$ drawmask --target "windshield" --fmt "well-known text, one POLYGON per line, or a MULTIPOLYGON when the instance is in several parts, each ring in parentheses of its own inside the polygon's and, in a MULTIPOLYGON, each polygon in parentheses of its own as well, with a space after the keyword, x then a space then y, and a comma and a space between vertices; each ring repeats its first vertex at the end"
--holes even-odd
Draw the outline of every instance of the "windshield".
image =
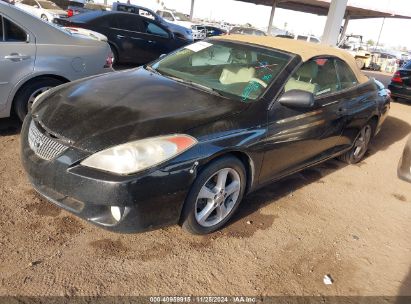
POLYGON ((174 12, 174 16, 176 20, 181 21, 190 21, 184 14, 176 12, 175 14, 174 12))
POLYGON ((268 86, 279 74, 287 64, 291 58, 289 55, 273 50, 269 50, 257 47, 228 42, 216 41, 209 42, 203 41, 188 46, 157 61, 152 67, 159 73, 193 85, 198 85, 243 102, 250 102, 258 99, 266 90, 268 86))
POLYGON ((38 1, 41 7, 45 9, 60 9, 61 11, 61 8, 54 3, 53 2, 45 1, 38 1))

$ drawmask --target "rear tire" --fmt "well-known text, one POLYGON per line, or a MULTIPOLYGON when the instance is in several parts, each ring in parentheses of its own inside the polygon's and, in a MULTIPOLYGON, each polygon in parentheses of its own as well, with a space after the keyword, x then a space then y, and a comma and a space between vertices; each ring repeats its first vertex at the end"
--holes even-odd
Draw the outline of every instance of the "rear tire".
POLYGON ((14 108, 15 112, 21 121, 23 121, 28 112, 31 110, 31 105, 36 97, 45 91, 49 89, 59 85, 63 83, 63 81, 56 79, 46 77, 48 78, 40 78, 30 82, 24 85, 18 92, 15 97, 14 102, 14 108))
POLYGON ((369 121, 361 130, 358 136, 355 141, 353 146, 350 150, 339 156, 340 160, 349 164, 355 164, 361 161, 368 149, 370 141, 374 132, 374 128, 369 121))
POLYGON ((362 70, 363 68, 364 70, 365 65, 365 61, 361 58, 356 58, 355 60, 358 68, 362 70))
POLYGON ((204 169, 198 176, 191 187, 184 206, 182 216, 182 228, 192 234, 196 234, 201 235, 213 232, 225 225, 235 212, 239 205, 243 197, 246 183, 246 175, 244 166, 240 160, 231 156, 227 156, 219 159, 213 162, 204 169))

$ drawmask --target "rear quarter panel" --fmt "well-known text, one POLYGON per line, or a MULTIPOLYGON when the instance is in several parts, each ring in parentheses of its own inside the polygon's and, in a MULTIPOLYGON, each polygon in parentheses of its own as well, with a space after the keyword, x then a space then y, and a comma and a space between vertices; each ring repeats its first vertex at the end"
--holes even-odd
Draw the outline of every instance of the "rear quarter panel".
MULTIPOLYGON (((16 94, 23 85, 32 79, 44 75, 56 76, 71 81, 94 75, 105 73, 113 71, 113 68, 104 68, 107 58, 111 51, 109 45, 105 42, 94 41, 96 42, 87 46, 87 44, 79 45, 75 43, 77 39, 73 39, 73 43, 61 44, 36 44, 36 57, 34 70, 29 74, 26 75, 18 82, 9 96, 6 108, 0 113, 0 117, 6 117, 10 115, 13 101, 16 94)), ((80 39, 87 39, 85 38, 77 38, 80 39)))
POLYGON ((362 127, 374 116, 380 117, 378 106, 378 90, 373 80, 367 82, 358 86, 354 89, 347 91, 344 97, 342 108, 344 112, 345 120, 345 126, 342 135, 342 144, 347 147, 352 145, 362 127))

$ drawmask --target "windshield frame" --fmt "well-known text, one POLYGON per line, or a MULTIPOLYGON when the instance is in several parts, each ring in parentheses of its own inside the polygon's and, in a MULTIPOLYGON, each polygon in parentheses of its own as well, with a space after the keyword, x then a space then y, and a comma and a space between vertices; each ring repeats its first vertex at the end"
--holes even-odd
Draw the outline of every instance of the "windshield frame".
MULTIPOLYGON (((259 97, 250 101, 246 102, 243 101, 241 96, 227 92, 221 90, 221 94, 228 99, 241 103, 252 104, 256 103, 265 98, 270 92, 272 88, 277 82, 280 77, 284 72, 290 64, 298 55, 284 50, 274 48, 256 44, 251 43, 232 40, 220 40, 211 38, 202 40, 202 41, 225 46, 233 46, 238 45, 243 46, 247 48, 251 48, 258 49, 270 52, 276 52, 288 56, 288 61, 272 80, 260 95, 259 97)), ((163 57, 159 58, 152 62, 143 66, 143 68, 149 71, 152 69, 158 74, 169 79, 176 80, 172 78, 179 78, 178 76, 172 75, 168 75, 157 70, 154 66, 166 58, 175 54, 187 47, 185 46, 174 51, 163 57)), ((188 80, 181 79, 181 83, 185 82, 184 83, 189 86, 196 88, 196 86, 190 84, 188 80)), ((220 90, 211 87, 209 88, 220 92, 220 90)), ((204 86, 204 84, 198 84, 204 86)))

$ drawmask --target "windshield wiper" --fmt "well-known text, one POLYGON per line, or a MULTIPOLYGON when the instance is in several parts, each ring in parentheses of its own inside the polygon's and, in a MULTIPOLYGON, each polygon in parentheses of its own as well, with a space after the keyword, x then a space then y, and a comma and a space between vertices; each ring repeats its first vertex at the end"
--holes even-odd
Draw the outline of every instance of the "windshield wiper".
POLYGON ((225 97, 219 90, 215 89, 214 88, 199 84, 195 82, 168 75, 164 75, 167 77, 181 83, 187 84, 191 86, 196 87, 200 89, 214 94, 223 97, 225 97))
POLYGON ((146 65, 143 66, 146 70, 159 75, 162 75, 159 71, 155 69, 151 66, 146 64, 146 65))

